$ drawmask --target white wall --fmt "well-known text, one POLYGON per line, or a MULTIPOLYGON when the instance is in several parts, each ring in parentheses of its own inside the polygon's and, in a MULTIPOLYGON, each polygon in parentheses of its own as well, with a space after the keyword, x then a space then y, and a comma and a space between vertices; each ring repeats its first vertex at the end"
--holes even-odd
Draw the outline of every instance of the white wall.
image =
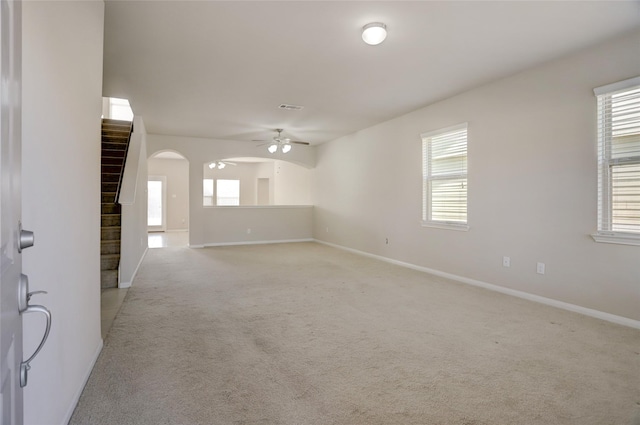
POLYGON ((303 167, 284 161, 277 160, 274 164, 274 182, 272 186, 274 194, 274 204, 279 205, 309 205, 312 203, 311 186, 311 172, 303 167))
POLYGON ((148 199, 147 190, 147 162, 146 131, 142 117, 134 117, 134 131, 131 137, 122 180, 122 185, 118 202, 122 205, 121 228, 121 256, 119 270, 119 288, 125 288, 130 287, 148 248, 147 219, 147 203, 148 199))
POLYGON ((165 176, 167 180, 166 197, 166 231, 183 230, 188 230, 189 184, 189 162, 183 159, 174 159, 152 158, 148 160, 148 175, 153 176, 165 176))
POLYGON ((313 206, 274 206, 228 207, 208 207, 204 209, 204 246, 210 246, 230 244, 312 240, 313 224, 313 206))
POLYGON ((459 95, 319 147, 314 179, 315 207, 314 235, 317 239, 420 266, 636 320, 640 318, 640 247, 597 243, 588 235, 596 230, 596 102, 592 88, 640 75, 640 32, 621 38, 459 95), (421 227, 421 133, 454 125, 468 121, 469 177, 469 232, 421 227), (536 274, 536 262, 546 262, 546 275, 536 274), (511 256, 511 268, 502 268, 502 256, 511 256))
MULTIPOLYGON (((23 252, 24 272, 30 277, 30 290, 46 290, 48 294, 35 296, 31 302, 46 305, 52 311, 52 327, 48 342, 32 364, 25 390, 25 424, 66 424, 102 345, 100 330, 100 120, 102 105, 102 62, 104 5, 102 1, 75 2, 27 1, 23 4, 23 220, 25 228, 35 231, 35 246, 23 252)), ((30 355, 41 339, 44 324, 41 315, 25 315, 25 355, 30 355)))

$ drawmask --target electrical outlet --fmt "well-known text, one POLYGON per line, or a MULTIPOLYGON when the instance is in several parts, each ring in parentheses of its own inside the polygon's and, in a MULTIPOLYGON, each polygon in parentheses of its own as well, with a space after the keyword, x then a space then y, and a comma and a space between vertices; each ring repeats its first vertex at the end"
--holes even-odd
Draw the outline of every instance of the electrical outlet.
POLYGON ((545 263, 539 262, 537 263, 536 272, 539 274, 544 275, 545 273, 545 263))
POLYGON ((326 227, 326 231, 328 234, 329 230, 329 227, 326 227))
POLYGON ((389 242, 388 238, 387 237, 385 240, 385 244, 387 244, 388 246, 389 242))
POLYGON ((247 228, 247 234, 251 234, 251 228, 247 228))
POLYGON ((510 267, 510 257, 506 256, 504 256, 503 259, 503 267, 510 267))

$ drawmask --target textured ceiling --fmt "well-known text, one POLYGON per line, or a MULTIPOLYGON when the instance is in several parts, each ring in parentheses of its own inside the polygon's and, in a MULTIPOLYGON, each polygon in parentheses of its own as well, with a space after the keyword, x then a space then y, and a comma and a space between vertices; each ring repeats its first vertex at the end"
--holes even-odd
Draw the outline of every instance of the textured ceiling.
POLYGON ((482 1, 463 2, 453 1, 372 2, 358 1, 129 1, 107 0, 105 18, 104 96, 128 98, 136 114, 143 117, 148 133, 246 141, 271 138, 275 128, 284 128, 286 136, 318 144, 398 116, 434 102, 640 27, 640 10, 638 1, 524 1, 504 2, 482 1), (388 37, 379 47, 364 44, 359 33, 363 25, 375 21, 387 23, 388 37), (282 102, 305 106, 302 111, 288 111, 277 108, 282 102))

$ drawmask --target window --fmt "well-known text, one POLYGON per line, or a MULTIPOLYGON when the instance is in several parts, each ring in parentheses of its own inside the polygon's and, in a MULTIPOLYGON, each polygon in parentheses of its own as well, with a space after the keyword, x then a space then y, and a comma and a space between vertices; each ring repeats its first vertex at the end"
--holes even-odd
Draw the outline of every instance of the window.
POLYGON ((133 121, 134 116, 131 108, 129 103, 127 99, 113 98, 109 98, 110 118, 118 120, 133 121))
POLYGON ((240 189, 239 191, 240 184, 240 180, 224 180, 220 179, 216 181, 216 200, 218 206, 238 206, 240 203, 240 189))
POLYGON ((203 179, 203 206, 214 206, 214 190, 213 179, 203 179))
POLYGON ((640 245, 640 77, 595 89, 598 107, 598 233, 593 236, 596 241, 640 245))
POLYGON ((423 206, 422 217, 423 225, 449 228, 459 230, 468 230, 467 221, 467 123, 457 126, 422 134, 423 152, 422 162, 423 170, 423 206))

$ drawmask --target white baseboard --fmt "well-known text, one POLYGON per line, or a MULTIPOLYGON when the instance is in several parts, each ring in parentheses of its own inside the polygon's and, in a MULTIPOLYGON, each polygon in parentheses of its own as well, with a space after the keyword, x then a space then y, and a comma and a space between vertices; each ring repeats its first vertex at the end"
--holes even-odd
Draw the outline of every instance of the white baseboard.
POLYGON ((226 246, 249 245, 275 244, 280 243, 287 243, 310 242, 315 242, 314 238, 306 238, 304 239, 278 240, 252 241, 229 242, 217 243, 208 243, 201 245, 190 245, 190 247, 196 248, 211 247, 226 246))
POLYGON ((188 232, 188 229, 169 229, 165 230, 165 233, 182 232, 188 232))
POLYGON ((512 289, 440 271, 388 258, 324 241, 316 239, 313 241, 357 254, 416 270, 475 286, 532 301, 562 309, 592 317, 633 328, 640 329, 640 321, 584 307, 512 289))
MULTIPOLYGON (((118 283, 118 287, 119 289, 123 289, 130 288, 135 277, 149 249, 148 247, 147 247, 141 257, 132 275, 130 280, 126 282, 121 281, 119 275, 118 283)), ((120 275, 120 270, 119 273, 120 275)))
POLYGON ((88 368, 85 372, 82 385, 78 389, 74 395, 74 396, 61 425, 67 425, 69 422, 74 412, 79 400, 92 372, 96 362, 100 354, 103 347, 104 342, 101 338, 90 363, 88 368))

